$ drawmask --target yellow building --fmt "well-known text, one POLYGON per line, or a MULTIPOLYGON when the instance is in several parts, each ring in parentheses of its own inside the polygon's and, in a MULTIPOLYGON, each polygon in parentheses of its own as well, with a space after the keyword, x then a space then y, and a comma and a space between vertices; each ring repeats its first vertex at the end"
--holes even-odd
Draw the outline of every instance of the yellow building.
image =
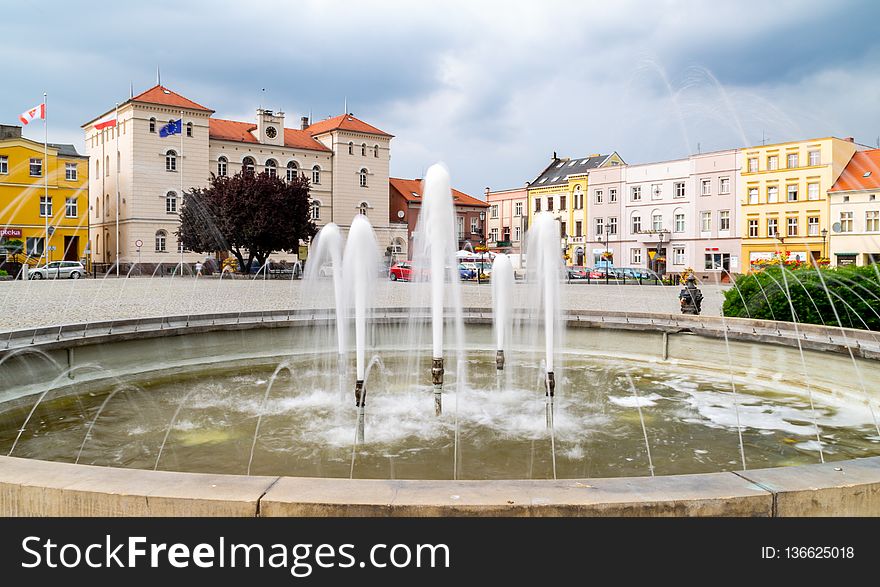
POLYGON ((587 157, 574 159, 554 157, 552 161, 528 187, 528 217, 530 226, 536 213, 549 210, 560 222, 560 254, 564 254, 567 264, 584 264, 584 245, 589 229, 587 223, 587 189, 590 169, 625 164, 616 152, 609 155, 594 154, 587 157))
POLYGON ((827 257, 829 253, 830 211, 828 191, 834 184, 858 147, 851 139, 826 138, 749 147, 742 150, 741 181, 739 185, 739 222, 742 232, 742 267, 746 272, 755 269, 779 251, 789 259, 805 261, 827 257))
POLYGON ((73 145, 49 144, 47 162, 43 143, 21 137, 21 127, 0 125, 0 254, 5 252, 8 259, 35 265, 58 260, 83 260, 88 240, 88 159, 77 153, 73 145), (49 238, 46 245, 47 222, 49 238), (48 178, 48 191, 44 184, 48 178))

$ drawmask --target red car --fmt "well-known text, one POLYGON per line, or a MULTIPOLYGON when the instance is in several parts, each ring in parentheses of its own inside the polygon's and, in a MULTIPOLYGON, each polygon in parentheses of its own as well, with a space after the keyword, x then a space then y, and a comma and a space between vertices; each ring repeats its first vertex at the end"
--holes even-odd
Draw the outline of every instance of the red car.
POLYGON ((411 281, 413 275, 412 262, 410 261, 398 261, 389 269, 389 277, 391 281, 411 281))

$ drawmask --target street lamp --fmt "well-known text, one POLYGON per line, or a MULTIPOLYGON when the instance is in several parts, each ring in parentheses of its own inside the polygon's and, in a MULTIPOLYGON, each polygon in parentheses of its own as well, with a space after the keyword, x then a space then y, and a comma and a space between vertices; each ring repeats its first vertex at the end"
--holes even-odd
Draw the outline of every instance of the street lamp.
POLYGON ((822 238, 822 256, 823 258, 827 258, 825 242, 828 235, 828 230, 825 228, 823 228, 820 233, 822 238))
POLYGON ((665 234, 667 233, 666 229, 662 229, 658 231, 658 240, 657 251, 655 257, 655 269, 661 280, 663 276, 661 271, 659 271, 660 266, 658 258, 661 256, 661 252, 665 234))
POLYGON ((480 239, 480 261, 478 273, 478 284, 482 283, 481 282, 481 275, 483 272, 483 260, 484 252, 483 248, 485 239, 485 227, 484 223, 485 219, 485 211, 479 211, 480 227, 480 231, 479 235, 480 239))
POLYGON ((604 225, 604 234, 605 252, 603 257, 605 270, 606 279, 605 280, 607 285, 609 278, 610 274, 609 251, 609 246, 610 230, 611 226, 609 222, 604 225))

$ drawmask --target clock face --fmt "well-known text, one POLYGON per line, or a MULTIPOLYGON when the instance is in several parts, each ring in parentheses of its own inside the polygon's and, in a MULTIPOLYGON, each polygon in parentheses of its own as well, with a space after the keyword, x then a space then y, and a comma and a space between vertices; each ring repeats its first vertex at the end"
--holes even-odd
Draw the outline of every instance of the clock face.
POLYGON ((275 138, 277 133, 276 128, 270 126, 266 128, 266 134, 268 138, 275 138))

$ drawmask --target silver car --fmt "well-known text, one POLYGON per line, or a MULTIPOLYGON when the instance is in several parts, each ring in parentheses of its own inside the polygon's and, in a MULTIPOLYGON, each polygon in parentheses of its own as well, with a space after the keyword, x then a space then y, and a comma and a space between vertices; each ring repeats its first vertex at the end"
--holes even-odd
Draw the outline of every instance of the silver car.
POLYGON ((29 270, 28 275, 29 279, 52 279, 63 278, 78 279, 87 273, 82 263, 77 261, 55 261, 39 267, 29 270))

